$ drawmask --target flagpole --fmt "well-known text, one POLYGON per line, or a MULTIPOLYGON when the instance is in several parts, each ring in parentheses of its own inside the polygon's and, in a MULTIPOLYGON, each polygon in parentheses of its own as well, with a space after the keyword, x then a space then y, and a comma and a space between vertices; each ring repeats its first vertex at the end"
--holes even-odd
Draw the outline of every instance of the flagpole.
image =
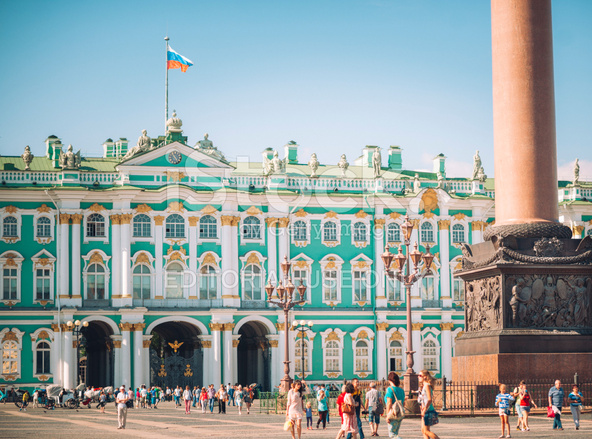
POLYGON ((166 50, 165 57, 166 65, 165 86, 165 138, 166 136, 166 123, 168 119, 168 65, 168 56, 169 42, 168 44, 169 39, 168 34, 165 38, 166 46, 166 50))

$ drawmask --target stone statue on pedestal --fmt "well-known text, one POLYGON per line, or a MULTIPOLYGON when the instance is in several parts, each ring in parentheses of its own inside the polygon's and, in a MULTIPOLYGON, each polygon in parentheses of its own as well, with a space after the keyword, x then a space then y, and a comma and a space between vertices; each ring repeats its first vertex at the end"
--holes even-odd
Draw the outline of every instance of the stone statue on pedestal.
POLYGON ((308 166, 309 166, 311 170, 311 174, 310 176, 314 178, 319 177, 316 173, 317 169, 318 171, 319 164, 316 153, 313 153, 309 162, 308 161, 308 166))
POLYGON ((138 139, 137 145, 128 151, 122 160, 126 160, 134 156, 139 153, 149 151, 151 148, 151 139, 147 135, 147 131, 142 129, 142 135, 138 139))
POLYGON ((377 147, 374 151, 372 159, 374 173, 374 177, 377 178, 380 176, 382 162, 381 157, 380 148, 377 147))
POLYGON ((574 172, 574 176, 573 185, 578 185, 579 183, 580 172, 579 159, 576 158, 573 171, 574 172))
POLYGON ((30 147, 27 145, 25 148, 24 152, 21 156, 25 164, 25 170, 28 171, 30 170, 30 165, 34 157, 34 156, 30 151, 30 147))
POLYGON ((81 158, 80 151, 73 153, 73 148, 71 144, 67 147, 67 152, 60 151, 59 161, 59 165, 64 169, 78 169, 81 164, 81 158))
POLYGON ((481 159, 479 154, 479 150, 477 150, 475 156, 473 157, 474 161, 473 168, 472 180, 479 180, 479 176, 480 172, 482 169, 482 164, 481 159))
POLYGON ((338 162, 338 166, 341 171, 341 178, 345 178, 345 174, 349 166, 349 164, 346 158, 346 155, 342 153, 340 161, 338 162))

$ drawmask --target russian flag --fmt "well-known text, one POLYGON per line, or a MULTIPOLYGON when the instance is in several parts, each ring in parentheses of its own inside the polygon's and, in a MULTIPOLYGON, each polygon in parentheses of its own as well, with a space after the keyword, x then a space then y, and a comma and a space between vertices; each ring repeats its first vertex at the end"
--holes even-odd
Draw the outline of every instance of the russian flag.
POLYGON ((167 69, 176 69, 181 68, 181 71, 184 72, 186 71, 188 67, 193 65, 193 62, 187 58, 181 55, 175 51, 169 46, 167 52, 167 69))

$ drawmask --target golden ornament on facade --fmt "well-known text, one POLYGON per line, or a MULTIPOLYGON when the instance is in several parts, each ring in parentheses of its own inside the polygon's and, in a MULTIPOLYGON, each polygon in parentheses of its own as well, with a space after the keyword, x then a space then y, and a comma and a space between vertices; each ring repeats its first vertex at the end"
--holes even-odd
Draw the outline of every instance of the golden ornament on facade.
POLYGON ((121 216, 118 214, 114 214, 109 216, 110 220, 113 225, 120 225, 121 223, 121 216))
POLYGON ((449 331, 453 329, 454 325, 454 323, 450 322, 444 322, 446 323, 441 323, 440 326, 441 331, 449 330, 449 331))
POLYGON ((158 373, 158 376, 161 377, 166 377, 167 375, 166 369, 164 364, 161 364, 160 369, 158 373))
POLYGON ((325 218, 338 218, 338 214, 337 213, 333 211, 330 211, 325 214, 325 218))
POLYGON ((113 347, 116 348, 121 348, 122 341, 120 340, 113 340, 113 347))
POLYGON ((404 338, 402 334, 398 331, 394 331, 391 335, 389 339, 389 343, 393 341, 400 341, 404 340, 404 338))
POLYGON ((50 263, 49 259, 45 257, 46 258, 41 258, 37 260, 36 265, 39 266, 45 266, 50 265, 50 263))
POLYGON ((368 215, 369 214, 364 211, 365 210, 361 210, 354 214, 354 216, 357 218, 366 218, 368 215))
POLYGON ((81 224, 84 217, 84 215, 79 213, 77 214, 72 214, 70 215, 72 222, 72 224, 79 225, 81 224))
POLYGON ((295 214, 296 217, 305 217, 309 214, 301 208, 295 214))
POLYGON ((427 212, 424 212, 423 216, 425 217, 423 218, 429 219, 433 218, 435 216, 433 212, 429 211, 425 211, 427 212))
POLYGON ((217 265, 215 256, 214 255, 212 252, 207 252, 203 258, 203 264, 206 265, 217 265))
POLYGON ((278 340, 269 340, 269 343, 270 347, 275 348, 279 347, 278 346, 278 340))
POLYGON ((461 212, 458 213, 452 216, 457 220, 460 221, 467 217, 467 215, 461 212))
POLYGON ((135 207, 135 211, 138 213, 147 213, 153 210, 151 207, 144 203, 145 204, 141 204, 135 207))
POLYGON ((295 262, 295 267, 297 268, 304 269, 308 269, 309 267, 309 262, 305 260, 299 260, 295 262))
POLYGON ((89 260, 89 264, 96 263, 98 263, 103 264, 104 262, 102 255, 99 252, 95 251, 91 256, 89 260))
POLYGON ((57 324, 53 323, 52 322, 51 327, 54 332, 59 332, 60 330, 60 326, 57 324))
POLYGON ((360 372, 357 374, 360 378, 364 378, 363 379, 367 377, 368 375, 368 373, 364 372, 360 372))
POLYGON ((464 331, 461 331, 456 335, 455 340, 462 336, 463 334, 464 336, 464 331))
POLYGON ((278 223, 279 219, 274 217, 267 217, 269 218, 265 218, 265 222, 268 227, 272 227, 276 225, 278 223))
POLYGON ((184 212, 185 209, 182 202, 176 201, 172 201, 174 202, 170 202, 168 206, 168 210, 171 212, 184 212))
POLYGON ((235 324, 233 323, 227 323, 223 324, 223 330, 226 331, 232 331, 235 326, 235 324))
POLYGON ((43 330, 41 331, 40 331, 37 337, 37 339, 50 339, 50 337, 47 331, 43 330))
POLYGON ((419 226, 421 221, 419 220, 421 219, 410 219, 410 221, 413 225, 415 229, 418 229, 419 226))
POLYGON ((180 347, 185 343, 183 342, 179 342, 176 340, 172 343, 169 342, 168 344, 174 351, 174 353, 176 353, 180 347))
POLYGON ((402 214, 395 212, 393 212, 389 214, 389 216, 392 220, 396 220, 403 215, 400 215, 402 214))
POLYGON ((246 264, 246 265, 253 264, 261 265, 259 258, 256 253, 251 253, 247 259, 246 264))
POLYGON ((6 341, 14 341, 18 342, 18 338, 14 332, 10 331, 8 331, 4 336, 2 340, 2 343, 6 341))
POLYGON ((157 215, 159 216, 154 216, 154 221, 156 226, 162 226, 165 219, 165 217, 161 215, 157 215))
POLYGON ((450 226, 450 220, 439 220, 438 223, 439 230, 448 230, 450 226))
POLYGON ((364 330, 363 330, 358 333, 357 339, 368 339, 368 333, 364 330))
POLYGON ((255 206, 251 206, 250 208, 246 210, 246 213, 249 215, 258 215, 262 213, 262 211, 256 207, 255 206))
POLYGON ((47 213, 51 211, 51 208, 45 204, 43 204, 36 209, 39 213, 47 213))
POLYGON ((280 228, 284 228, 288 227, 290 221, 289 218, 283 217, 285 218, 278 218, 280 228))
POLYGON ((187 377, 192 377, 193 375, 193 373, 191 369, 190 364, 187 364, 184 372, 184 376, 187 377))
POLYGON ((213 331, 222 331, 224 327, 224 324, 218 323, 210 323, 209 326, 212 332, 213 331))
POLYGON ((378 331, 386 331, 388 329, 389 323, 385 322, 380 322, 382 323, 377 323, 376 326, 378 331))
POLYGON ((45 381, 49 380, 50 377, 46 375, 42 375, 37 378, 41 381, 45 381))
POLYGON ((197 226, 198 220, 199 222, 199 217, 195 216, 191 216, 187 218, 189 219, 188 220, 189 226, 193 227, 197 226))
POLYGON ((221 216, 221 225, 224 226, 231 226, 233 222, 234 217, 232 216, 221 216))
POLYGON ((106 210, 105 207, 97 203, 95 203, 89 207, 88 210, 92 212, 100 212, 104 210, 106 210))
POLYGON ((120 323, 119 326, 122 331, 132 331, 133 325, 133 324, 126 322, 122 323, 120 323))
POLYGON ((70 214, 60 214, 59 217, 59 223, 62 224, 69 224, 70 218, 70 214))
POLYGON ((143 348, 149 348, 151 344, 151 340, 143 340, 143 348))
POLYGON ((144 324, 146 323, 136 323, 132 325, 132 329, 130 330, 135 331, 142 332, 146 325, 144 324))
POLYGON ((135 263, 137 264, 141 264, 141 263, 145 264, 150 265, 150 260, 148 254, 144 252, 140 252, 136 258, 135 263))
POLYGON ((335 331, 331 331, 326 338, 326 341, 330 341, 334 340, 337 341, 341 341, 341 340, 338 335, 335 331))
POLYGON ((182 255, 179 251, 173 251, 170 255, 169 260, 172 261, 176 260, 180 261, 184 263, 184 259, 182 255))
POLYGON ((173 181, 174 182, 179 182, 183 179, 184 179, 186 175, 182 172, 176 171, 165 171, 163 174, 169 179, 173 181))
POLYGON ((360 259, 362 260, 358 260, 354 265, 354 269, 355 268, 362 270, 365 269, 369 267, 369 263, 367 261, 360 259))
POLYGON ((432 212, 438 208, 438 197, 436 192, 433 188, 428 188, 422 195, 421 199, 420 210, 422 206, 425 212, 432 212))
POLYGON ((232 343, 233 348, 237 348, 240 342, 240 340, 236 339, 237 340, 233 340, 232 343))
POLYGON ((330 378, 335 378, 339 377, 340 374, 336 372, 330 372, 325 375, 330 378))
POLYGON ((5 207, 5 212, 10 214, 14 214, 17 213, 18 210, 17 207, 10 205, 5 207))
POLYGON ((384 227, 386 220, 384 219, 374 219, 374 225, 376 229, 381 229, 384 227))
POLYGON ((573 230, 574 235, 576 235, 581 236, 585 228, 585 226, 579 225, 575 225, 572 230, 573 230))
POLYGON ((128 213, 124 214, 121 214, 120 217, 120 223, 124 225, 126 224, 130 224, 133 217, 133 215, 128 213))
POLYGON ((232 226, 238 226, 239 223, 241 218, 238 216, 234 216, 232 222, 232 226))
POLYGON ((217 212, 218 210, 214 207, 212 205, 208 205, 201 209, 201 212, 205 215, 211 215, 217 212))
POLYGON ((209 340, 204 340, 201 342, 202 348, 211 348, 212 346, 212 342, 209 340))
POLYGON ((424 324, 422 323, 412 323, 412 330, 417 331, 421 330, 423 328, 424 324))

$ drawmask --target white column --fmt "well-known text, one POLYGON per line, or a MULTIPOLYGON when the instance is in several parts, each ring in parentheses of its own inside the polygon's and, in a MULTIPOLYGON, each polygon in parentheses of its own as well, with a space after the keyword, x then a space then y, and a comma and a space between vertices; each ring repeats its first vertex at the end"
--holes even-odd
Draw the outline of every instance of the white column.
POLYGON ((222 297, 224 306, 232 306, 238 302, 238 278, 236 274, 234 260, 238 258, 234 251, 233 236, 237 229, 232 226, 235 217, 226 215, 221 217, 221 262, 222 274, 221 278, 222 284, 222 297))
POLYGON ((122 370, 121 353, 122 339, 122 335, 112 335, 110 336, 113 341, 114 349, 114 371, 113 384, 114 388, 119 388, 122 384, 122 370))
POLYGON ((450 246, 450 220, 442 220, 438 222, 439 232, 440 268, 440 297, 443 306, 448 308, 452 306, 451 291, 450 266, 450 258, 449 254, 450 246))
POLYGON ((132 305, 131 282, 131 236, 130 223, 132 219, 132 214, 120 214, 121 226, 121 284, 122 306, 132 305))
POLYGON ((279 244, 278 245, 278 259, 280 263, 283 262, 285 255, 290 261, 290 256, 289 235, 288 231, 289 219, 287 218, 279 218, 278 227, 277 231, 279 244))
MULTIPOLYGON (((233 280, 232 287, 232 303, 228 305, 229 306, 240 307, 240 302, 239 289, 240 279, 239 275, 240 271, 239 262, 239 254, 238 231, 240 217, 233 217, 230 228, 231 248, 230 256, 232 264, 232 276, 233 280)), ((227 307, 226 302, 223 304, 227 307)))
POLYGON ((412 337, 413 349, 415 351, 414 358, 414 371, 417 373, 423 369, 423 352, 421 340, 421 330, 424 324, 420 323, 413 323, 412 337))
MULTIPOLYGON (((231 384, 234 384, 238 382, 238 346, 240 342, 240 339, 241 335, 233 335, 232 338, 232 346, 233 346, 232 350, 233 354, 232 377, 231 384)), ((273 369, 273 364, 272 367, 273 369)))
POLYGON ((83 216, 82 214, 71 214, 72 222, 72 227, 71 266, 72 297, 78 302, 80 307, 82 305, 81 288, 81 249, 80 245, 81 241, 81 223, 83 216))
MULTIPOLYGON (((422 307, 422 301, 420 291, 420 286, 421 280, 414 284, 411 288, 411 307, 414 308, 422 307)), ((420 223, 420 219, 411 219, 410 221, 414 223, 414 228, 413 228, 410 240, 410 251, 413 251, 414 246, 416 242, 419 244, 419 230, 418 230, 420 223)), ((411 261, 408 262, 412 265, 409 268, 410 274, 413 270, 413 265, 411 261)))
POLYGON ((280 375, 280 371, 283 372, 283 369, 279 369, 278 358, 282 355, 279 349, 279 343, 280 335, 267 335, 267 338, 269 341, 271 352, 271 390, 273 390, 275 386, 279 385, 281 379, 283 375, 280 375))
MULTIPOLYGON (((278 385, 280 380, 284 377, 284 367, 285 339, 285 335, 286 325, 283 321, 284 316, 282 314, 279 320, 283 320, 275 325, 277 329, 279 338, 278 343, 277 354, 274 359, 272 359, 276 366, 278 380, 274 385, 278 385)), ((292 361, 290 366, 291 372, 291 376, 293 377, 294 370, 292 361)), ((290 358, 293 359, 293 355, 290 354, 290 358)), ((290 325, 288 323, 288 331, 290 325)))
POLYGON ((120 352, 121 368, 120 366, 121 374, 121 378, 122 384, 126 386, 127 389, 131 384, 131 336, 130 332, 132 328, 131 324, 126 322, 120 324, 122 339, 120 352))
POLYGON ((221 378, 221 353, 222 355, 221 347, 221 334, 222 324, 216 323, 210 323, 210 327, 212 335, 212 349, 210 362, 212 367, 211 372, 211 377, 212 381, 211 384, 213 384, 217 387, 222 383, 221 378))
POLYGON ((154 216, 155 226, 155 274, 156 272, 155 281, 155 290, 153 294, 153 298, 164 298, 163 269, 163 226, 164 216, 154 216))
POLYGON ((60 214, 60 252, 59 259, 60 257, 59 289, 58 293, 62 299, 70 299, 69 288, 69 256, 70 252, 69 245, 69 224, 70 214, 60 214))
POLYGON ((485 227, 485 223, 481 221, 473 221, 471 224, 472 233, 471 240, 471 244, 475 244, 483 242, 483 228, 485 227))
POLYGON ((387 357, 388 348, 386 345, 386 332, 385 332, 388 327, 388 323, 385 322, 381 323, 377 323, 376 327, 377 327, 376 343, 377 355, 376 376, 377 380, 387 379, 388 374, 388 355, 387 357))
POLYGON ((385 268, 382 262, 381 256, 384 251, 384 231, 385 219, 374 219, 374 226, 375 253, 374 257, 375 259, 376 285, 376 293, 375 298, 377 307, 387 307, 388 304, 386 295, 385 276, 385 268))
POLYGON ((234 327, 234 323, 227 323, 223 325, 223 342, 224 354, 223 375, 221 383, 232 383, 233 374, 232 373, 233 366, 236 362, 236 358, 233 351, 233 336, 232 331, 234 327))
POLYGON ((210 384, 214 384, 212 376, 213 365, 212 364, 212 343, 213 335, 201 335, 200 337, 202 342, 203 360, 203 383, 202 387, 206 387, 210 384))
POLYGON ((68 389, 72 389, 76 387, 76 365, 75 350, 73 347, 73 334, 71 329, 65 329, 64 333, 63 356, 63 363, 64 383, 64 387, 68 389))
MULTIPOLYGON (((267 230, 267 253, 268 261, 267 278, 272 280, 274 284, 276 283, 278 278, 277 275, 278 266, 277 249, 277 218, 266 218, 267 230)), ((281 261, 283 261, 283 256, 281 256, 281 261)), ((265 283, 268 281, 265 279, 265 283)))
POLYGON ((121 215, 116 214, 110 215, 111 227, 112 264, 112 271, 111 275, 112 283, 111 294, 113 306, 122 306, 121 299, 121 270, 122 266, 121 243, 121 215))
POLYGON ((451 330, 454 324, 450 322, 448 323, 440 323, 441 335, 441 374, 449 380, 451 379, 451 369, 452 349, 452 345, 451 330))
POLYGON ((137 323, 133 325, 134 335, 133 346, 134 364, 134 368, 133 387, 136 388, 140 386, 145 383, 144 372, 144 361, 145 350, 143 346, 143 332, 145 325, 144 323, 137 323))
POLYGON ((141 384, 145 384, 148 389, 151 385, 150 357, 150 344, 152 335, 142 335, 142 347, 143 353, 142 360, 143 376, 144 380, 141 384))
POLYGON ((57 324, 51 324, 54 335, 53 341, 51 345, 51 372, 53 376, 53 383, 57 385, 63 385, 63 376, 61 373, 61 369, 62 353, 61 349, 62 345, 62 332, 57 324))
POLYGON ((198 292, 197 259, 198 258, 197 235, 199 217, 193 216, 188 218, 189 222, 189 252, 188 267, 191 274, 191 283, 188 290, 189 298, 197 299, 198 292))

